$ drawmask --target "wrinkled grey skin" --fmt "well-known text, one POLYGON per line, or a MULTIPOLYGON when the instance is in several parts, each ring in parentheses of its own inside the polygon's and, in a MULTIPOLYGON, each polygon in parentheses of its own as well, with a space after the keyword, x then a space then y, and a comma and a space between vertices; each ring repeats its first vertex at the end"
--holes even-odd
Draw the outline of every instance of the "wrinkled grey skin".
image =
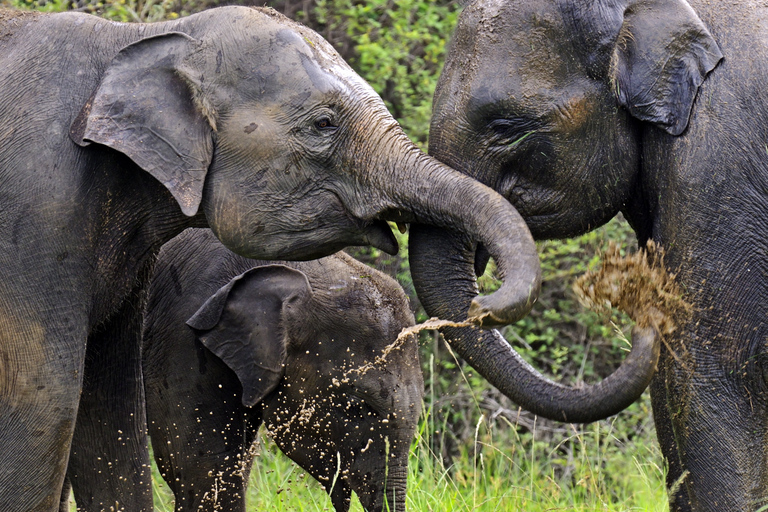
POLYGON ((404 511, 408 453, 421 408, 423 388, 416 336, 406 336, 400 346, 388 352, 380 364, 366 365, 382 356, 403 328, 414 324, 405 293, 392 279, 342 253, 310 262, 271 265, 237 256, 224 248, 208 230, 188 230, 164 246, 158 258, 145 318, 143 362, 149 431, 157 464, 175 496, 176 510, 245 511, 245 491, 251 460, 248 450, 262 421, 281 449, 329 490, 336 511, 348 511, 351 490, 357 493, 366 511, 382 511, 386 476, 387 510, 404 511))
MULTIPOLYGON (((579 234, 601 225, 621 211, 633 227, 642 246, 650 238, 666 251, 666 261, 694 308, 690 318, 680 318, 678 331, 666 340, 651 389, 658 436, 669 468, 672 511, 758 510, 768 504, 768 399, 766 377, 768 326, 768 156, 765 145, 768 135, 766 8, 763 3, 666 0, 626 0, 505 2, 485 0, 472 3, 462 14, 435 96, 429 153, 500 191, 524 216, 535 238, 558 238, 579 234)), ((419 234, 412 233, 412 241, 423 251, 441 254, 452 238, 439 235, 430 251, 419 234)), ((440 302, 440 294, 427 283, 418 290, 424 305, 440 302)))
POLYGON ((510 277, 497 295, 475 301, 474 313, 490 323, 512 321, 527 312, 539 283, 538 262, 528 230, 514 209, 497 193, 425 156, 410 143, 377 96, 318 35, 270 11, 225 7, 171 22, 122 25, 79 13, 42 15, 0 11, 0 342, 0 510, 56 510, 67 467, 77 494, 79 482, 98 478, 116 491, 108 502, 82 502, 83 509, 122 508, 133 511, 148 509, 143 497, 150 483, 142 412, 131 407, 143 402, 138 338, 142 291, 159 247, 188 226, 208 226, 228 247, 246 257, 297 259, 327 255, 347 245, 370 244, 391 252, 397 247, 385 220, 424 222, 467 233, 486 244, 510 277), (117 440, 97 463, 82 457, 68 458, 110 437, 117 440))
MULTIPOLYGON (((631 156, 633 149, 627 147, 621 118, 616 127, 601 124, 602 117, 614 114, 619 106, 608 101, 613 89, 595 93, 598 88, 595 76, 577 77, 549 95, 546 86, 558 87, 558 80, 567 73, 576 74, 580 69, 578 51, 567 38, 550 44, 548 26, 554 22, 525 10, 535 11, 538 3, 472 2, 461 21, 450 56, 435 95, 435 117, 431 126, 430 153, 499 191, 528 214, 533 233, 542 237, 567 236, 609 220, 619 207, 610 208, 611 201, 622 200, 609 186, 594 188, 578 181, 581 172, 587 180, 596 155, 575 152, 601 148, 594 142, 618 134, 617 158, 631 156), (586 219, 578 212, 557 210, 570 198, 597 218, 586 219), (548 54, 550 48, 569 47, 568 62, 552 64, 557 54, 548 54), (530 58, 533 77, 517 77, 517 66, 526 64, 530 58), (562 173, 552 172, 549 157, 564 157, 562 173), (537 24, 532 35, 509 19, 520 16, 519 24, 537 24), (572 131, 583 135, 575 143, 564 137, 572 131), (521 49, 522 57, 508 56, 509 48, 521 49), (539 190, 547 180, 553 181, 552 190, 539 190), (570 153, 563 155, 557 144, 567 145, 570 153), (582 97, 581 86, 596 97, 582 97), (592 107, 594 119, 585 117, 592 107), (532 144, 544 138, 548 138, 536 147, 532 144)), ((560 421, 587 423, 619 413, 639 397, 652 380, 660 353, 660 339, 653 325, 634 328, 632 350, 619 368, 607 378, 593 386, 569 388, 549 380, 526 363, 498 332, 448 327, 440 329, 455 350, 497 388, 521 406, 541 416, 560 421)), ((459 321, 472 311, 477 289, 474 276, 483 272, 489 257, 488 249, 460 234, 425 225, 413 225, 411 233, 410 262, 419 299, 430 315, 459 321)), ((610 57, 602 54, 595 57, 582 56, 592 68, 610 57)), ((605 165, 612 172, 616 171, 612 154, 605 165)), ((717 63, 717 54, 709 58, 702 66, 717 63)), ((589 36, 600 37, 596 28, 589 36)), ((606 7, 598 1, 596 11, 606 7)), ((607 177, 618 184, 619 178, 607 177)))

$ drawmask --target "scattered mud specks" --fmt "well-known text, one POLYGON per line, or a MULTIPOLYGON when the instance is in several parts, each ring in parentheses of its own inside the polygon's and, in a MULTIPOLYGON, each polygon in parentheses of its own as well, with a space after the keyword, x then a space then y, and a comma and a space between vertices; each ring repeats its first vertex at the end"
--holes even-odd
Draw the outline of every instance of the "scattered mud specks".
MULTIPOLYGON (((431 330, 443 327, 471 327, 476 325, 471 322, 455 322, 434 318, 430 318, 425 322, 404 328, 399 334, 396 340, 384 348, 381 355, 376 357, 373 362, 369 362, 359 367, 348 370, 343 377, 348 380, 348 375, 352 373, 363 375, 375 367, 384 365, 389 354, 403 346, 404 342, 411 336, 418 334, 421 330, 431 330)), ((338 386, 337 382, 346 382, 346 380, 338 381, 333 382, 338 386)))

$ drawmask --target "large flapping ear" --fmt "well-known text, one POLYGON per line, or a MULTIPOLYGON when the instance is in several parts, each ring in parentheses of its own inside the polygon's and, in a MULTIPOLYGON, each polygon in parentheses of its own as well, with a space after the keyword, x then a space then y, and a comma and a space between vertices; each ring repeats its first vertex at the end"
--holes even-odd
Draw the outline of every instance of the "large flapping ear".
POLYGON ((709 72, 713 70, 723 56, 717 44, 701 20, 686 2, 679 0, 638 0, 630 2, 624 11, 624 20, 616 41, 612 64, 613 80, 618 100, 635 118, 653 123, 672 135, 679 135, 686 129, 698 90, 709 72))
POLYGON ((201 112, 200 103, 193 79, 182 71, 182 61, 199 48, 199 42, 184 33, 173 32, 144 39, 125 47, 114 57, 92 97, 83 108, 70 129, 70 136, 79 145, 86 146, 92 142, 108 146, 124 154, 166 186, 180 205, 184 215, 195 215, 201 202, 204 180, 213 154, 213 141, 212 132, 215 127, 211 112, 201 112))
POLYGON ((287 344, 285 325, 287 309, 301 307, 312 294, 309 282, 303 273, 281 265, 270 265, 252 269, 234 278, 209 298, 187 322, 194 330, 202 344, 217 356, 235 372, 243 388, 242 403, 250 408, 275 389, 283 375, 287 344))

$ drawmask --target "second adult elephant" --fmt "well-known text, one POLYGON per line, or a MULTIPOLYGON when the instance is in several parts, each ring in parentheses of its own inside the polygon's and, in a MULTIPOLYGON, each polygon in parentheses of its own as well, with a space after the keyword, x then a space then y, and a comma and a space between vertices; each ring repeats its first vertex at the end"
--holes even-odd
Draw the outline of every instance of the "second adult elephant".
POLYGON ((396 342, 401 329, 414 324, 407 297, 394 280, 342 253, 310 262, 269 265, 240 257, 225 249, 208 230, 187 230, 162 248, 151 287, 145 318, 143 363, 149 431, 159 469, 175 494, 175 510, 244 511, 247 480, 252 459, 248 452, 262 421, 282 451, 324 485, 337 512, 348 510, 351 490, 356 492, 365 511, 404 511, 408 457, 421 406, 423 387, 416 335, 408 335, 396 342))
MULTIPOLYGON (((429 153, 501 192, 522 213, 535 238, 557 238, 583 233, 604 223, 621 211, 635 230, 641 247, 650 239, 667 252, 665 260, 693 307, 691 316, 677 318, 678 330, 666 341, 651 391, 658 437, 667 463, 671 508, 676 511, 763 510, 768 503, 768 153, 768 47, 765 3, 749 1, 713 2, 702 0, 532 0, 528 1, 476 0, 463 11, 435 95, 429 153)), ((455 236, 420 228, 413 230, 412 270, 435 264, 435 255, 466 279, 471 276, 473 253, 463 259, 455 236)), ((455 289, 442 289, 441 281, 415 281, 423 304, 434 315, 457 307, 455 289)), ((467 339, 476 365, 487 366, 487 372, 504 373, 504 363, 475 351, 478 339, 453 332, 457 340, 467 339)), ((494 355, 506 350, 504 342, 489 334, 483 339, 494 355)), ((551 407, 527 395, 534 406, 551 407)))

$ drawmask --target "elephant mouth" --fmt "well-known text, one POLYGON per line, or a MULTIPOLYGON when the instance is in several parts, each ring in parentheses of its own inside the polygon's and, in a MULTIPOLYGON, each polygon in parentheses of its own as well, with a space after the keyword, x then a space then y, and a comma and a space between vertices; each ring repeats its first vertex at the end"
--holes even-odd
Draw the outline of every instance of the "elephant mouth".
MULTIPOLYGON (((525 221, 535 239, 547 239, 552 238, 551 233, 554 227, 560 225, 569 226, 579 216, 566 214, 552 206, 560 204, 555 193, 549 195, 550 199, 546 200, 537 192, 535 187, 526 185, 518 176, 503 181, 498 186, 497 191, 516 208, 525 221)), ((567 234, 563 238, 575 235, 567 234)), ((565 230, 570 233, 571 229, 565 230)))
POLYGON ((396 221, 400 227, 400 220, 396 212, 384 212, 374 209, 370 211, 373 205, 369 204, 360 211, 343 199, 344 195, 335 190, 330 190, 340 208, 339 213, 347 218, 345 229, 352 239, 347 239, 347 245, 354 246, 368 245, 381 250, 390 255, 397 255, 399 251, 399 244, 387 221, 396 221))
POLYGON ((399 250, 399 244, 394 234, 386 220, 376 220, 375 221, 366 223, 362 228, 363 237, 366 245, 369 245, 381 250, 390 255, 397 255, 399 250))

